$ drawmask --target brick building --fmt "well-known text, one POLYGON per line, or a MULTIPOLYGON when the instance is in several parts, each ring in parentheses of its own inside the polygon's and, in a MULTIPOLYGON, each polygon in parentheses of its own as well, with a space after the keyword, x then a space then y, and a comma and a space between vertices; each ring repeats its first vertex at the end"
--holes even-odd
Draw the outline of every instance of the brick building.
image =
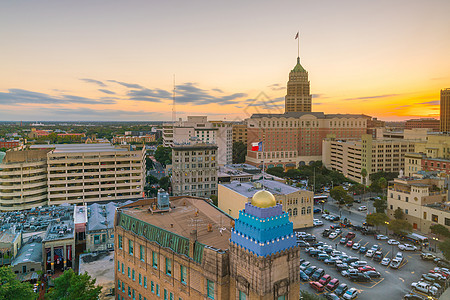
POLYGON ((405 129, 422 128, 429 128, 433 130, 431 131, 439 132, 440 130, 440 120, 432 118, 421 118, 419 119, 411 119, 406 121, 405 124, 405 129))

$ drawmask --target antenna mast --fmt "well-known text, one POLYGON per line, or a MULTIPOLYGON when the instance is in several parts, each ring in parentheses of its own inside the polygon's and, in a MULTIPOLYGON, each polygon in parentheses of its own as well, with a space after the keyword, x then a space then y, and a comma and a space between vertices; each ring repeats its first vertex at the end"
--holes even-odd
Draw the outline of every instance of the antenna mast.
POLYGON ((175 77, 175 73, 173 76, 173 95, 172 112, 172 119, 173 125, 175 125, 176 117, 176 92, 175 77))

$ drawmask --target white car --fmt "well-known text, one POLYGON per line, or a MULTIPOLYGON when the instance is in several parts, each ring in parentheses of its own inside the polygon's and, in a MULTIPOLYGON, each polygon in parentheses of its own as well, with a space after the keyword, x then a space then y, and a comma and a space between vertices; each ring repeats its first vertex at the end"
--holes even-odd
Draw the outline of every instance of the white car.
POLYGON ((318 221, 314 221, 313 224, 315 226, 323 226, 324 225, 323 221, 317 220, 318 221))
POLYGON ((326 217, 330 215, 326 213, 325 213, 324 214, 323 213, 321 217, 323 218, 327 218, 326 217))
POLYGON ((383 258, 381 262, 379 263, 384 266, 388 266, 391 260, 391 259, 386 257, 384 258, 383 258))
POLYGON ((353 250, 357 250, 361 247, 359 243, 354 243, 356 244, 353 244, 352 248, 353 250))
POLYGON ((386 240, 390 238, 384 235, 377 235, 376 238, 378 240, 386 240))
POLYGON ((438 291, 439 290, 435 287, 428 284, 424 282, 413 282, 411 285, 411 287, 421 292, 423 292, 427 294, 436 295, 438 291))
POLYGON ((400 260, 398 261, 403 261, 403 253, 402 252, 398 252, 396 255, 395 259, 400 260))
POLYGON ((350 289, 346 291, 342 297, 343 297, 343 299, 349 300, 357 298, 358 294, 357 290, 354 288, 350 288, 350 289))
POLYGON ((397 240, 393 239, 389 239, 388 242, 388 244, 393 245, 398 245, 399 243, 397 240))
POLYGON ((358 209, 358 211, 366 211, 367 210, 367 206, 360 206, 358 209))
POLYGON ((330 239, 333 239, 337 237, 337 233, 336 232, 332 232, 329 236, 330 239))
POLYGON ((367 257, 373 257, 373 256, 375 252, 374 250, 368 250, 365 255, 367 257))
POLYGON ((410 244, 399 244, 398 247, 400 250, 409 251, 416 251, 417 249, 417 247, 410 244))

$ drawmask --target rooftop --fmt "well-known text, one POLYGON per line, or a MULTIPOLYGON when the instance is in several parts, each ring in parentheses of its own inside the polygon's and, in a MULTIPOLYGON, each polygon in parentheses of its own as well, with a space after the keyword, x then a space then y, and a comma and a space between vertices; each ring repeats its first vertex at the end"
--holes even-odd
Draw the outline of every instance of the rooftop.
POLYGON ((48 228, 43 241, 45 242, 59 240, 66 239, 70 239, 75 237, 74 223, 73 220, 66 220, 59 223, 51 224, 48 228))
POLYGON ((232 218, 204 200, 204 199, 186 196, 172 197, 170 203, 171 208, 169 212, 152 214, 149 210, 151 206, 149 199, 139 200, 127 207, 122 207, 120 210, 125 214, 170 232, 189 239, 191 234, 191 230, 197 229, 197 241, 205 245, 224 250, 229 248, 229 240, 231 236, 231 230, 230 232, 232 218), (212 231, 207 230, 210 223, 212 227, 212 231))
POLYGON ((288 185, 277 181, 271 180, 266 180, 268 179, 262 180, 263 179, 252 182, 244 182, 234 181, 230 183, 222 184, 224 186, 236 192, 249 198, 253 197, 254 194, 262 189, 262 185, 267 190, 275 195, 285 195, 297 192, 304 190, 299 188, 288 185), (260 184, 261 188, 254 187, 260 184))
POLYGON ((42 242, 38 241, 30 243, 28 243, 22 246, 22 247, 19 251, 18 255, 14 259, 11 264, 13 266, 17 265, 21 263, 32 262, 40 263, 42 260, 42 242))
POLYGON ((33 149, 54 149, 53 153, 63 153, 84 152, 109 152, 124 151, 128 151, 128 148, 124 148, 116 147, 110 144, 106 143, 95 143, 91 144, 64 144, 42 145, 31 145, 30 148, 33 149))
POLYGON ((114 227, 114 222, 115 212, 118 207, 129 204, 134 202, 130 200, 124 203, 118 203, 110 202, 106 204, 101 204, 95 203, 88 206, 88 219, 86 231, 96 231, 114 227))
POLYGON ((298 118, 306 115, 310 115, 314 116, 319 119, 323 119, 344 118, 365 118, 370 119, 370 117, 366 115, 362 114, 326 114, 323 112, 286 112, 282 114, 254 114, 250 117, 253 118, 261 118, 265 117, 270 118, 282 118, 280 117, 289 118, 298 118))

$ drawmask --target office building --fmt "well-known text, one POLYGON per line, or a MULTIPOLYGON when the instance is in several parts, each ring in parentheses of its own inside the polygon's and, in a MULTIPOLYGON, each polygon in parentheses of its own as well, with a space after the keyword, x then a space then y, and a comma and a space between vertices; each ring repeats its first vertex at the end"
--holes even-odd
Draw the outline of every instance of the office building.
POLYGON ((277 204, 281 204, 284 211, 288 213, 289 219, 293 224, 294 229, 312 227, 313 225, 313 212, 314 196, 313 192, 291 186, 283 183, 268 179, 247 182, 233 181, 229 183, 219 184, 218 193, 218 207, 223 211, 227 213, 234 218, 238 218, 240 212, 256 193, 263 190, 268 191, 274 196, 277 204))
POLYGON ((236 221, 204 200, 188 196, 168 198, 144 199, 117 209, 115 221, 115 264, 116 292, 118 299, 153 299, 159 297, 163 299, 214 299, 218 300, 241 299, 277 300, 298 299, 300 282, 298 273, 300 253, 293 230, 293 226, 281 205, 277 205, 271 194, 266 191, 262 194, 255 195, 240 213, 236 221))
POLYGON ((233 124, 232 127, 233 139, 233 143, 237 142, 241 142, 245 144, 247 144, 247 126, 244 122, 244 124, 233 124))
POLYGON ((233 138, 232 123, 220 121, 208 121, 206 116, 188 116, 186 122, 181 119, 173 124, 163 124, 163 145, 166 147, 171 147, 176 144, 189 143, 192 137, 205 143, 212 144, 216 144, 218 148, 218 164, 223 165, 232 163, 232 148, 233 138))
POLYGON ((16 151, 0 152, 0 210, 5 211, 10 211, 21 210, 46 205, 48 201, 47 180, 47 152, 50 150, 27 150, 23 151, 16 151))
POLYGON ((450 132, 450 88, 448 88, 440 91, 440 131, 443 132, 450 132))
POLYGON ((431 158, 437 158, 450 159, 450 134, 442 134, 434 133, 428 135, 426 140, 416 143, 415 151, 414 152, 418 153, 422 153, 431 158))
POLYGON ((366 133, 366 126, 368 117, 364 115, 346 115, 332 114, 326 115, 321 112, 289 112, 282 114, 254 114, 247 120, 248 130, 247 154, 246 163, 262 168, 263 159, 266 168, 275 167, 282 167, 286 169, 295 168, 309 163, 312 161, 322 160, 322 140, 331 134, 337 138, 359 138, 366 133), (252 151, 252 143, 263 141, 261 151, 252 151))
POLYGON ((386 139, 373 139, 371 134, 362 135, 362 139, 346 139, 326 138, 323 142, 323 163, 327 168, 338 171, 348 178, 358 182, 363 183, 363 179, 361 175, 361 169, 367 170, 366 184, 370 184, 370 174, 380 172, 399 172, 405 168, 405 154, 409 152, 414 152, 416 140, 386 139))
POLYGON ((422 128, 428 128, 435 132, 439 132, 440 130, 440 120, 439 120, 432 118, 421 118, 419 119, 414 119, 406 120, 405 125, 405 129, 422 128))
POLYGON ((404 219, 411 223, 414 229, 426 233, 430 232, 429 226, 436 224, 440 224, 445 226, 450 230, 450 204, 445 186, 445 178, 428 176, 426 173, 422 178, 410 177, 395 178, 392 182, 389 182, 387 196, 388 207, 387 208, 387 215, 393 219, 395 210, 399 208, 404 212, 404 219))
POLYGON ((297 63, 294 68, 290 71, 289 75, 289 79, 287 83, 287 93, 285 97, 285 112, 312 112, 312 96, 310 90, 310 83, 308 79, 308 72, 304 69, 300 63, 300 57, 297 58, 297 63))
POLYGON ((176 196, 186 195, 204 197, 217 194, 218 170, 217 158, 218 147, 214 144, 209 144, 193 139, 189 143, 183 144, 174 144, 172 147, 172 193, 176 196))

